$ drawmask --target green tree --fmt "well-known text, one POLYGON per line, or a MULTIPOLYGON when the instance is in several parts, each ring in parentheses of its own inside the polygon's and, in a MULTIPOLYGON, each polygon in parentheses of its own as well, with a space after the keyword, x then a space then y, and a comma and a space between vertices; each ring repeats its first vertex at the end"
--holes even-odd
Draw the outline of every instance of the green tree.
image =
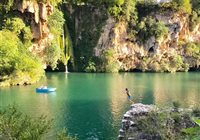
POLYGON ((16 58, 19 54, 18 53, 18 45, 20 42, 16 35, 11 32, 5 30, 1 30, 3 31, 0 31, 0 76, 9 75, 15 70, 15 64, 16 58))
MULTIPOLYGON (((9 106, 5 108, 7 109, 0 109, 0 138, 4 140, 41 140, 44 135, 47 134, 52 127, 53 125, 53 120, 51 119, 47 119, 47 117, 46 116, 42 116, 34 118, 25 114, 21 112, 14 106, 9 106)), ((62 131, 57 133, 56 140, 76 140, 76 138, 74 138, 67 134, 65 129, 62 131)))
POLYGON ((164 23, 160 21, 158 23, 154 18, 150 17, 146 17, 142 19, 141 22, 138 23, 137 28, 137 35, 138 35, 140 40, 143 42, 144 42, 152 36, 155 36, 156 39, 160 39, 159 38, 168 34, 168 29, 164 24, 164 23))
POLYGON ((56 43, 52 43, 50 44, 49 45, 49 46, 45 48, 44 53, 45 53, 44 60, 45 61, 47 65, 52 67, 52 69, 55 69, 57 65, 57 63, 60 57, 60 51, 61 53, 60 48, 56 43))
POLYGON ((115 59, 115 54, 114 49, 110 48, 110 49, 105 50, 102 57, 104 70, 102 71, 109 72, 118 72, 120 68, 118 61, 115 59))
POLYGON ((191 5, 190 0, 175 0, 173 1, 177 3, 179 9, 184 11, 185 12, 186 12, 190 14, 192 10, 192 9, 191 5))
POLYGON ((0 4, 0 11, 3 13, 8 13, 13 5, 14 4, 14 0, 2 0, 0 4))
POLYGON ((200 13, 200 0, 191 0, 192 8, 199 16, 200 13))
POLYGON ((136 13, 135 15, 136 11, 135 13, 136 8, 135 10, 136 1, 134 0, 126 0, 124 1, 123 10, 124 14, 127 21, 128 21, 132 20, 130 19, 134 17, 135 18, 136 13))
POLYGON ((25 28, 25 25, 22 19, 20 18, 14 17, 16 18, 8 18, 4 20, 4 22, 3 29, 7 29, 13 32, 18 35, 20 34, 23 28, 25 28))
POLYGON ((37 81, 42 77, 44 73, 41 62, 29 52, 27 48, 25 47, 17 36, 11 32, 7 30, 1 30, 0 33, 0 80, 2 81, 3 76, 7 76, 10 81, 9 84, 15 85, 19 82, 23 84, 24 83, 33 83, 37 81))
POLYGON ((159 38, 168 34, 168 29, 162 21, 157 21, 159 22, 155 22, 152 26, 152 29, 151 29, 156 38, 159 39, 159 38))
POLYGON ((62 34, 63 30, 64 20, 65 22, 63 15, 63 14, 60 10, 56 9, 55 9, 54 13, 50 16, 48 18, 48 23, 51 31, 54 35, 59 36, 62 34))

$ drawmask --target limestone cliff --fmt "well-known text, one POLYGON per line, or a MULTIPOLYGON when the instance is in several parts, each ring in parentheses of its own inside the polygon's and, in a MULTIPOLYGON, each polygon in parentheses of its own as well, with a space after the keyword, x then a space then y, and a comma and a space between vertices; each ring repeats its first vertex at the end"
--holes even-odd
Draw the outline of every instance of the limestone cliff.
POLYGON ((186 52, 186 44, 189 42, 195 42, 200 43, 200 26, 199 24, 195 27, 193 31, 189 31, 189 17, 187 14, 180 12, 165 11, 161 13, 157 12, 148 14, 148 15, 154 17, 156 21, 162 21, 168 29, 168 34, 158 39, 153 35, 146 40, 146 41, 141 43, 138 38, 131 38, 128 33, 128 27, 127 22, 123 21, 116 21, 110 17, 107 21, 107 24, 105 25, 100 37, 97 45, 94 50, 96 56, 101 57, 105 51, 105 50, 112 49, 115 60, 118 64, 120 68, 118 69, 125 71, 136 70, 134 69, 145 71, 168 71, 172 72, 177 71, 182 71, 186 70, 190 68, 198 68, 200 64, 199 62, 200 58, 195 58, 190 55, 186 52), (181 61, 179 66, 175 66, 177 61, 181 61), (181 56, 178 59, 177 56, 181 56))
MULTIPOLYGON (((74 56, 71 60, 73 69, 77 71, 96 72, 102 72, 135 71, 133 70, 164 72, 186 71, 190 69, 199 69, 200 61, 200 49, 198 45, 194 46, 194 44, 200 43, 200 24, 195 25, 192 31, 190 29, 190 14, 180 11, 162 10, 162 12, 154 10, 143 17, 139 17, 141 11, 138 12, 139 20, 135 24, 143 23, 142 18, 150 17, 154 19, 155 22, 162 22, 167 29, 167 34, 163 35, 159 37, 155 34, 151 34, 141 42, 141 35, 146 32, 149 32, 148 28, 141 34, 136 24, 135 34, 130 34, 129 22, 122 16, 120 20, 108 13, 109 9, 106 5, 103 4, 99 6, 91 4, 69 4, 63 3, 62 6, 65 7, 64 13, 67 26, 65 27, 69 29, 69 34, 72 39, 72 46, 74 46, 74 56)), ((19 0, 15 0, 15 4, 13 9, 19 12, 26 23, 28 23, 31 27, 33 35, 33 45, 28 49, 39 57, 44 56, 44 50, 55 37, 50 32, 47 17, 52 14, 54 10, 52 5, 49 3, 43 3, 29 0, 23 1, 19 0)), ((158 33, 162 31, 162 29, 158 29, 158 33)), ((58 39, 56 39, 57 42, 62 42, 58 39)))
POLYGON ((48 18, 48 16, 52 14, 54 9, 53 10, 53 6, 49 3, 43 3, 35 1, 27 0, 22 0, 24 1, 19 0, 15 0, 14 4, 13 9, 21 13, 22 16, 21 16, 24 20, 24 21, 30 25, 33 37, 33 44, 29 49, 31 52, 41 57, 43 55, 43 51, 49 42, 52 40, 53 36, 50 32, 49 30, 47 18, 48 18))

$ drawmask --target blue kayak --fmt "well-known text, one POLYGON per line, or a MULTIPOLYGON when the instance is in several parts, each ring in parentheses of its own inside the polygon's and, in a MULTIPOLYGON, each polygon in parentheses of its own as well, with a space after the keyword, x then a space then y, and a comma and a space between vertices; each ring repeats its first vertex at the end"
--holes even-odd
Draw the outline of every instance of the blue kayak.
POLYGON ((41 92, 45 93, 49 92, 53 92, 57 89, 56 88, 52 88, 48 87, 49 88, 36 88, 36 92, 41 92))

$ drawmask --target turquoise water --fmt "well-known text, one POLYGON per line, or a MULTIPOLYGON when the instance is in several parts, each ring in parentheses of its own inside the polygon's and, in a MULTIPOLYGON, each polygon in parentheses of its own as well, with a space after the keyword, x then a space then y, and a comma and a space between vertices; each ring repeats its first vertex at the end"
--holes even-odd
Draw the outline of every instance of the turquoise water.
POLYGON ((55 126, 51 133, 48 135, 48 139, 52 139, 56 131, 64 127, 66 127, 69 133, 76 136, 81 140, 113 140, 117 138, 121 120, 123 115, 130 107, 131 103, 127 98, 126 94, 124 94, 124 89, 127 87, 133 97, 134 102, 140 102, 146 104, 155 104, 161 107, 171 106, 173 101, 179 101, 183 107, 191 107, 200 105, 200 73, 178 73, 174 74, 166 73, 130 73, 108 74, 102 74, 68 73, 69 74, 61 73, 46 73, 47 78, 34 85, 26 86, 0 88, 0 106, 3 107, 13 103, 17 104, 20 110, 34 117, 39 116, 43 114, 48 116, 48 118, 54 118, 55 126), (47 94, 39 94, 35 93, 35 88, 43 84, 58 88, 55 93, 47 94))

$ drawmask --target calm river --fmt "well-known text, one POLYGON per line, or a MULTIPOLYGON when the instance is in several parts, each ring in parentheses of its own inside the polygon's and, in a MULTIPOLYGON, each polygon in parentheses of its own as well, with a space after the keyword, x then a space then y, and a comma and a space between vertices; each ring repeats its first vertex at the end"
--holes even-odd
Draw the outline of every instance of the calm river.
POLYGON ((17 104, 20 110, 32 116, 46 115, 50 118, 54 118, 55 123, 55 127, 52 133, 48 136, 50 140, 54 132, 64 127, 66 127, 69 133, 76 136, 81 140, 117 140, 118 132, 123 114, 129 109, 131 103, 128 100, 126 95, 123 90, 127 87, 134 98, 134 102, 140 102, 146 104, 155 104, 161 107, 172 106, 172 101, 179 101, 183 107, 191 107, 200 105, 200 73, 196 72, 193 73, 178 73, 174 74, 166 73, 130 73, 108 74, 95 74, 73 73, 46 73, 47 78, 34 85, 26 86, 0 88, 0 106, 3 107, 13 103, 17 104), (35 92, 35 88, 43 84, 58 88, 57 89, 56 93, 46 94, 38 94, 35 92))

